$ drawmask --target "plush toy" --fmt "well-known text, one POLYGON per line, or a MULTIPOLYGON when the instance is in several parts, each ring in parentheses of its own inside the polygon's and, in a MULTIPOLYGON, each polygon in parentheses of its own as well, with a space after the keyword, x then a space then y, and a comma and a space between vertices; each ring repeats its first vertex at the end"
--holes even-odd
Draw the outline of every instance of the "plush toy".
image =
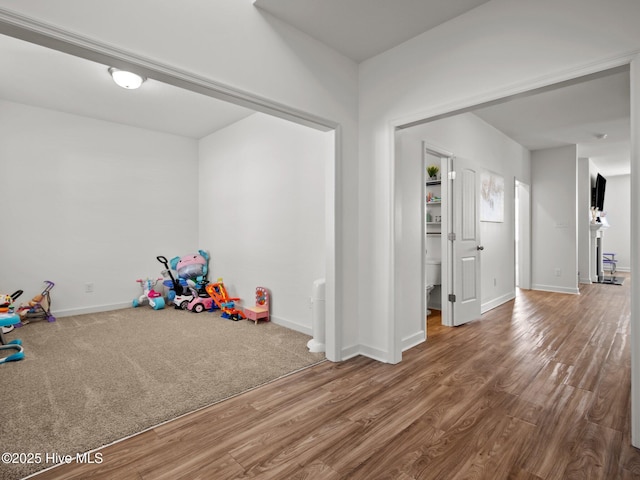
POLYGON ((186 281, 191 280, 199 286, 205 284, 208 271, 209 253, 203 250, 199 250, 197 254, 191 254, 180 257, 174 257, 170 262, 171 269, 177 272, 178 278, 186 281))

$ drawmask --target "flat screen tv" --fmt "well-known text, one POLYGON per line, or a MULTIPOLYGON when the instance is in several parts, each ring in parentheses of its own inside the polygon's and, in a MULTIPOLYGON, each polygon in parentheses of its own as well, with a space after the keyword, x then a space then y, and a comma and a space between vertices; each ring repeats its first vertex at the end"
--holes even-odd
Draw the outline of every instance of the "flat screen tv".
POLYGON ((606 184, 606 180, 601 174, 597 174, 596 183, 593 192, 593 198, 592 205, 598 210, 602 212, 604 209, 604 204, 606 184))

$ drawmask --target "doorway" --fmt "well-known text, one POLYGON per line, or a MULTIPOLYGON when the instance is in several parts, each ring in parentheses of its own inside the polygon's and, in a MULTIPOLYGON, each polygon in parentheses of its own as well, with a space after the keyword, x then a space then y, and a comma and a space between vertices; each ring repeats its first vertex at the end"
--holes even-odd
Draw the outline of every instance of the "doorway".
POLYGON ((479 318, 481 311, 481 254, 484 249, 480 242, 479 203, 479 167, 476 162, 457 156, 423 141, 423 172, 427 172, 422 182, 424 186, 422 219, 423 252, 425 299, 423 310, 427 326, 425 331, 428 337, 429 325, 458 326, 479 318), (429 322, 429 315, 436 317, 434 322, 429 322))
MULTIPOLYGON (((215 83, 180 70, 157 64, 144 58, 131 56, 96 42, 86 41, 80 51, 77 47, 78 38, 61 32, 53 32, 40 25, 38 35, 34 34, 29 24, 23 27, 11 27, 7 36, 60 53, 68 54, 70 58, 87 60, 106 72, 106 65, 115 65, 143 74, 159 88, 169 88, 186 92, 191 96, 197 95, 206 100, 215 99, 235 104, 299 126, 326 134, 329 153, 325 158, 324 171, 318 178, 322 177, 324 188, 314 198, 316 210, 323 211, 324 230, 318 235, 320 244, 324 244, 324 275, 326 279, 326 357, 334 362, 342 359, 342 329, 336 314, 342 307, 340 291, 342 282, 338 260, 342 251, 337 241, 341 234, 341 198, 339 189, 341 173, 339 166, 342 148, 340 125, 333 121, 266 100, 241 91, 215 83)), ((313 283, 305 280, 301 289, 305 289, 296 305, 304 314, 308 304, 307 299, 313 283)), ((191 199, 187 204, 198 205, 198 198, 191 199)), ((5 31, 6 23, 0 19, 0 30, 5 31)), ((182 219, 178 212, 172 216, 182 219)), ((156 115, 156 117, 169 117, 169 115, 156 115)), ((169 245, 168 251, 172 251, 173 245, 169 245)), ((202 100, 193 104, 206 103, 202 100)), ((308 325, 300 325, 303 330, 308 325)), ((173 98, 176 94, 165 97, 173 98)))
POLYGON ((423 274, 425 288, 424 305, 423 310, 426 321, 425 333, 428 338, 429 325, 436 326, 440 324, 447 325, 449 317, 448 305, 445 300, 448 287, 449 270, 447 269, 448 259, 446 236, 448 229, 449 213, 449 203, 447 183, 448 164, 452 154, 431 146, 425 142, 423 148, 424 196, 422 218, 424 247, 423 265, 424 269, 423 274))

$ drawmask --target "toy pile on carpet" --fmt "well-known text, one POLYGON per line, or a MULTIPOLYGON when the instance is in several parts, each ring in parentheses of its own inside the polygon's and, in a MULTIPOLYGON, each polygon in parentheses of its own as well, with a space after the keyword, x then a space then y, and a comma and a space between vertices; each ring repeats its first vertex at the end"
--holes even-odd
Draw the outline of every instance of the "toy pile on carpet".
MULTIPOLYGON (((237 304, 241 299, 237 297, 230 297, 221 277, 215 282, 208 282, 209 263, 210 257, 209 253, 203 250, 198 250, 198 252, 181 256, 177 256, 169 260, 163 256, 155 257, 164 267, 161 273, 163 277, 140 279, 136 280, 141 284, 143 291, 139 297, 133 300, 133 306, 137 307, 145 303, 157 310, 163 308, 168 304, 172 303, 176 309, 188 310, 197 313, 208 311, 220 310, 223 318, 230 319, 236 321, 247 317, 237 304), (162 286, 168 289, 165 301, 161 292, 155 288, 161 282, 162 286)), ((269 321, 268 313, 258 317, 269 321)), ((259 287, 262 292, 266 291, 263 287, 259 287)), ((252 319, 258 322, 253 314, 252 319)))

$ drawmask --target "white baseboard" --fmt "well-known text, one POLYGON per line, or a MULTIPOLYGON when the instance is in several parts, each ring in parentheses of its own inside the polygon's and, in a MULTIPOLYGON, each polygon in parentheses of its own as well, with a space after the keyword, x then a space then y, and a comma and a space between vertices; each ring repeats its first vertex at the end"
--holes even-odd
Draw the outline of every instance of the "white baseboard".
POLYGON ((422 330, 402 339, 402 350, 403 352, 413 347, 426 341, 426 331, 422 330))
POLYGON ((579 278, 579 283, 582 284, 591 284, 593 283, 589 277, 585 278, 579 278))
POLYGON ((557 286, 548 285, 534 284, 531 289, 536 290, 557 293, 574 294, 578 294, 580 293, 578 288, 561 287, 557 286))
POLYGON ((360 346, 358 345, 351 345, 353 346, 343 348, 341 351, 341 360, 339 361, 344 361, 357 356, 360 355, 360 346))
POLYGON ((357 356, 360 355, 385 363, 389 363, 388 356, 387 352, 371 347, 364 345, 351 345, 353 346, 346 347, 341 350, 342 358, 340 361, 344 361, 357 356))
MULTIPOLYGON (((112 304, 105 305, 101 305, 60 310, 55 310, 52 312, 56 318, 95 313, 131 308, 132 306, 131 302, 112 304)), ((307 326, 272 315, 271 320, 273 323, 299 332, 311 336, 313 335, 312 328, 307 326)))
POLYGON ((83 307, 60 310, 56 310, 52 311, 55 317, 64 317, 94 313, 104 312, 109 311, 118 310, 128 308, 132 308, 132 302, 128 302, 126 303, 111 304, 105 305, 100 305, 88 307, 83 307))
POLYGON ((300 324, 280 317, 271 315, 270 319, 273 323, 298 332, 308 335, 313 336, 312 327, 300 324))
POLYGON ((390 363, 388 357, 389 357, 388 352, 364 345, 360 345, 359 349, 360 351, 359 353, 362 355, 375 360, 386 363, 390 363))
POLYGON ((499 306, 512 300, 515 298, 515 292, 510 292, 506 294, 491 300, 481 305, 481 313, 484 313, 499 306))

